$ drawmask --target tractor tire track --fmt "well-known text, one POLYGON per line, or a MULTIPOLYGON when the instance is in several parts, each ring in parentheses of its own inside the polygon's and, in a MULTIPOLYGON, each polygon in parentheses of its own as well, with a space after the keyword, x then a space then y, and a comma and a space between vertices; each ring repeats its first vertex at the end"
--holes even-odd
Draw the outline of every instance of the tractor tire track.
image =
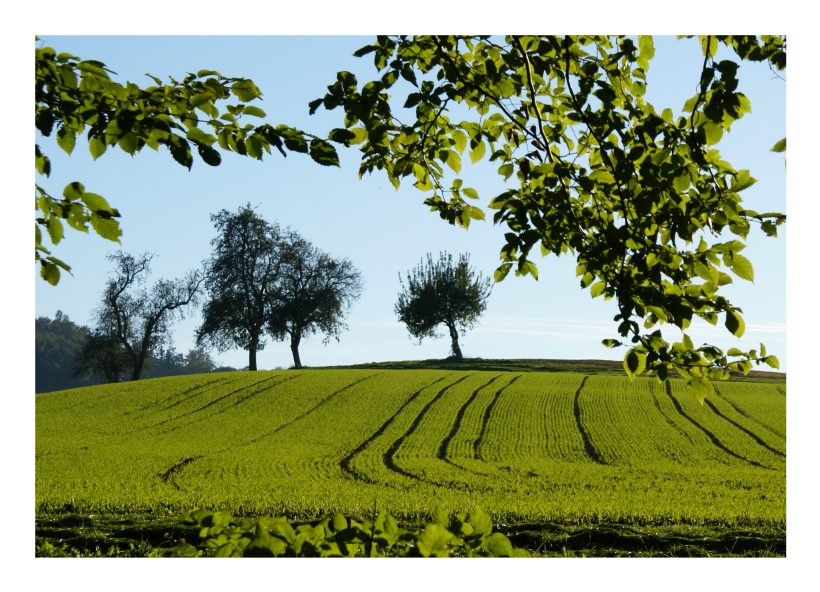
POLYGON ((403 469, 397 465, 394 459, 396 453, 404 442, 418 427, 435 402, 448 390, 452 387, 473 375, 469 374, 462 377, 450 384, 444 387, 422 408, 406 432, 393 442, 383 456, 383 462, 387 469, 393 472, 397 473, 414 480, 430 483, 435 485, 444 486, 444 484, 437 483, 423 479, 417 475, 403 469))
POLYGON ((500 374, 493 377, 488 381, 475 389, 467 400, 460 408, 457 413, 450 431, 446 437, 442 441, 440 445, 436 457, 455 466, 447 457, 447 450, 450 443, 460 429, 464 414, 477 397, 480 391, 487 387, 502 376, 500 374))
POLYGON ((201 415, 192 420, 185 423, 174 425, 167 429, 160 431, 160 434, 167 434, 210 418, 225 412, 230 408, 246 401, 261 393, 298 378, 302 375, 293 375, 269 384, 267 384, 281 377, 277 376, 270 377, 240 388, 218 398, 194 410, 179 415, 173 418, 158 423, 149 427, 155 427, 185 418, 193 415, 198 414, 230 397, 236 396, 237 401, 232 404, 222 408, 217 409, 212 413, 205 415, 201 415))
POLYGON ((715 392, 718 396, 738 413, 753 423, 773 434, 781 438, 786 438, 785 434, 762 422, 753 417, 720 393, 719 389, 716 385, 714 388, 715 392))
POLYGON ((652 392, 653 402, 658 411, 668 424, 681 434, 693 445, 695 445, 694 438, 687 432, 664 411, 660 404, 655 388, 652 388, 652 392))
POLYGON ((706 405, 719 417, 745 433, 755 441, 760 446, 778 456, 785 458, 785 454, 769 445, 754 433, 733 420, 724 415, 714 404, 707 400, 705 400, 706 405))
POLYGON ((665 382, 666 392, 679 414, 687 420, 698 429, 720 450, 733 457, 760 468, 769 468, 757 462, 747 458, 730 449, 719 440, 716 435, 709 430, 685 412, 679 402, 672 393, 670 380, 665 382))
POLYGON ((423 391, 430 387, 447 378, 447 376, 443 376, 422 387, 418 390, 410 395, 394 414, 390 417, 372 434, 339 462, 339 465, 342 471, 356 480, 362 481, 373 484, 381 483, 354 469, 352 465, 354 458, 360 454, 374 441, 383 434, 409 404, 413 402, 423 391))
POLYGON ((137 414, 146 415, 162 412, 182 403, 197 396, 202 391, 210 387, 228 380, 228 377, 217 377, 217 378, 197 384, 182 391, 172 393, 161 401, 141 406, 137 411, 137 414), (167 402, 172 401, 171 403, 158 409, 157 406, 167 402))
POLYGON ((504 386, 499 389, 494 395, 492 400, 486 409, 483 417, 481 430, 478 437, 473 444, 473 453, 475 458, 486 462, 486 460, 480 452, 483 444, 490 421, 491 414, 502 393, 517 380, 523 376, 519 374, 513 378, 504 386))
MULTIPOLYGON (((217 456, 230 450, 247 446, 256 442, 263 438, 274 434, 282 429, 303 418, 334 397, 354 386, 362 382, 378 375, 379 374, 372 374, 355 381, 333 392, 309 409, 298 416, 282 424, 273 430, 260 435, 250 440, 237 445, 226 446, 220 449, 210 451, 207 455, 201 455, 188 458, 175 465, 164 474, 176 475, 185 467, 196 460, 211 456, 217 456)), ((267 389, 264 388, 234 404, 236 405, 267 389)), ((180 489, 176 482, 171 483, 178 489, 180 489)), ((288 381, 286 380, 275 384, 274 386, 288 381)), ((299 376, 295 376, 288 379, 291 380, 299 376)), ((162 480, 167 481, 167 477, 162 480)))
POLYGON ((352 382, 345 386, 331 393, 312 407, 296 417, 278 426, 272 430, 260 434, 256 437, 241 444, 236 447, 246 446, 255 443, 264 438, 274 435, 297 421, 302 419, 337 396, 351 388, 367 380, 377 377, 382 373, 371 374, 352 382))
POLYGON ((261 384, 275 379, 278 376, 273 376, 255 382, 249 385, 244 385, 199 408, 176 415, 154 423, 138 427, 128 431, 120 432, 116 435, 124 436, 136 433, 149 430, 183 418, 198 412, 208 407, 212 404, 234 395, 246 389, 249 389, 261 384))
POLYGON ((170 483, 176 490, 180 491, 181 487, 176 482, 173 478, 182 468, 201 457, 202 456, 190 456, 176 463, 163 473, 158 475, 161 480, 165 483, 170 483))
POLYGON ((589 376, 584 376, 578 388, 575 393, 573 407, 577 428, 582 438, 584 444, 584 448, 587 455, 593 462, 603 465, 607 464, 594 446, 588 433, 584 427, 581 420, 580 403, 580 394, 589 376))

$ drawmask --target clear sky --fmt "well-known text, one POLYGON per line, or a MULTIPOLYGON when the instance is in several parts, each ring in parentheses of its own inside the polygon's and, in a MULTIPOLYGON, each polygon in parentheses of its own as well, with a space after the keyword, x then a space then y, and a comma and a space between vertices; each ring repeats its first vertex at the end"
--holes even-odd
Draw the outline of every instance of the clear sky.
MULTIPOLYGON (((212 169, 197 158, 191 171, 179 166, 164 148, 158 154, 146 148, 134 158, 112 149, 94 163, 81 140, 69 158, 50 139, 36 138, 52 160, 52 176, 44 182, 57 195, 68 181, 81 180, 88 190, 104 195, 122 214, 122 245, 69 230, 54 252, 73 266, 73 275, 64 274, 57 288, 35 280, 36 315, 54 316, 58 308, 79 324, 92 324, 92 312, 112 267, 104 257, 118 248, 131 253, 154 252, 153 279, 179 276, 208 258, 215 233, 208 215, 223 208, 233 211, 249 201, 266 220, 291 227, 332 255, 350 258, 365 280, 364 294, 353 306, 340 341, 324 345, 318 335, 303 341, 300 355, 307 366, 407 359, 442 358, 449 354, 449 339, 413 341, 392 311, 400 285, 398 275, 413 266, 428 252, 468 252, 475 267, 490 276, 498 263, 504 228, 476 221, 467 231, 448 225, 421 203, 426 196, 408 184, 396 191, 380 172, 359 180, 357 150, 340 148, 341 168, 321 167, 302 154, 270 155, 262 162, 226 153, 220 166, 212 169)), ((368 37, 342 36, 42 36, 42 43, 79 56, 103 61, 124 80, 150 85, 145 73, 180 78, 203 67, 253 79, 265 94, 259 103, 272 123, 285 123, 321 135, 341 124, 341 112, 323 110, 309 117, 307 103, 322 95, 339 70, 353 71, 361 81, 374 74, 371 57, 355 58, 351 53, 367 43, 368 37)), ((614 301, 594 300, 578 286, 573 257, 538 259, 540 281, 512 276, 495 286, 480 325, 461 338, 462 349, 467 357, 500 358, 622 358, 623 349, 608 350, 600 344, 604 337, 617 337, 614 301)), ((748 168, 760 182, 742 194, 748 207, 760 211, 785 211, 785 156, 768 151, 785 133, 786 83, 762 64, 744 64, 740 71, 741 89, 751 100, 753 112, 738 122, 718 147, 735 168, 748 168)), ((777 240, 752 232, 745 253, 755 265, 755 284, 736 278, 725 294, 745 312, 746 335, 738 341, 721 326, 697 325, 690 333, 695 342, 752 348, 762 341, 787 370, 785 298, 786 226, 777 240)), ((646 95, 659 111, 668 106, 677 112, 696 89, 702 57, 696 42, 658 36, 646 95)), ((493 164, 482 162, 461 170, 466 186, 478 188, 484 205, 500 186, 493 164)), ((259 355, 259 368, 287 367, 293 363, 287 343, 270 343, 259 355)), ((187 320, 175 324, 174 344, 183 354, 191 347, 200 312, 193 309, 187 320)), ((219 363, 240 367, 247 364, 247 353, 239 349, 214 355, 219 363)))

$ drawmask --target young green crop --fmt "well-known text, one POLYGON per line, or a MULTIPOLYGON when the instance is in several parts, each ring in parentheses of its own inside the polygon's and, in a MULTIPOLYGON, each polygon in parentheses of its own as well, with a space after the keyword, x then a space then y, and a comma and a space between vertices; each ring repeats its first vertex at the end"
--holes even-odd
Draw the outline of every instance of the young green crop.
POLYGON ((785 529, 785 384, 745 382, 723 385, 701 405, 687 394, 683 382, 563 373, 480 371, 349 369, 232 373, 158 379, 43 394, 36 397, 36 506, 38 513, 70 509, 92 512, 182 512, 191 508, 230 509, 236 514, 286 515, 311 520, 338 512, 351 516, 370 516, 374 506, 402 519, 416 520, 438 507, 449 514, 481 507, 496 519, 507 522, 760 525, 785 529))

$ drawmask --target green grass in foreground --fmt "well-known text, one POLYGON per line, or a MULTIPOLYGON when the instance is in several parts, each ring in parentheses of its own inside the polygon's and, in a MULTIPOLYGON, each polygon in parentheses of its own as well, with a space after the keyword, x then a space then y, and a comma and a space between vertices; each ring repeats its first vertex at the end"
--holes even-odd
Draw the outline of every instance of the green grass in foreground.
MULTIPOLYGON (((64 525, 63 520, 90 520, 88 528, 109 540, 150 540, 153 546, 164 544, 150 525, 162 515, 161 530, 173 540, 173 517, 193 508, 229 509, 240 515, 285 515, 303 521, 335 513, 368 518, 377 507, 409 523, 421 523, 437 506, 448 512, 484 508, 513 543, 547 555, 640 555, 783 554, 785 550, 785 381, 721 382, 716 395, 700 406, 677 380, 663 386, 652 379, 629 380, 622 376, 586 373, 432 369, 398 370, 378 368, 231 373, 166 378, 36 395, 36 500, 38 540, 69 541, 82 527, 64 525), (120 519, 131 520, 127 537, 118 536, 120 519)), ((86 535, 95 548, 103 539, 86 535)))

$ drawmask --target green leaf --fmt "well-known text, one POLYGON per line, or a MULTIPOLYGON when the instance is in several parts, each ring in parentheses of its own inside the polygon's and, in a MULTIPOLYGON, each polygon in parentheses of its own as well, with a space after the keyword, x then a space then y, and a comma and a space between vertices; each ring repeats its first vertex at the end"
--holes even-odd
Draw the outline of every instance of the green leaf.
POLYGON ((479 197, 478 193, 475 189, 471 188, 466 188, 462 190, 465 196, 471 199, 478 199, 479 197))
POLYGON ((775 369, 779 369, 780 367, 779 361, 777 357, 773 355, 770 355, 763 358, 763 362, 775 369))
POLYGON ((592 298, 595 298, 603 294, 606 287, 606 284, 602 281, 598 281, 591 286, 590 290, 592 298))
POLYGON ((619 341, 615 339, 605 339, 601 341, 603 345, 608 348, 613 348, 621 345, 623 344, 619 341))
POLYGON ((132 155, 137 151, 138 145, 138 139, 136 135, 132 132, 128 132, 119 139, 118 144, 122 150, 132 155))
POLYGON ((57 134, 57 143, 67 154, 71 154, 75 146, 76 137, 74 132, 62 127, 57 134))
POLYGON ((62 240, 64 233, 63 225, 57 217, 52 215, 48 217, 46 227, 52 243, 56 245, 62 240))
POLYGON ((85 190, 83 184, 75 181, 75 182, 70 183, 64 188, 63 195, 67 200, 72 201, 76 200, 81 198, 85 190))
POLYGON ((344 530, 348 528, 348 523, 346 519, 343 515, 338 513, 334 514, 332 523, 333 525, 333 529, 338 532, 344 530))
POLYGON ((211 166, 217 166, 221 164, 221 156, 219 152, 211 147, 201 144, 198 147, 198 151, 200 155, 203 160, 207 164, 211 166))
POLYGON ((497 268, 494 273, 494 281, 497 283, 503 281, 509 273, 511 269, 512 265, 511 263, 504 263, 497 268))
POLYGON ((723 128, 720 126, 712 122, 707 122, 703 127, 705 133, 707 145, 713 145, 719 142, 723 135, 723 128))
POLYGON ((119 224, 116 220, 99 216, 95 214, 93 214, 90 219, 91 226, 101 237, 114 242, 118 242, 122 234, 119 224))
POLYGON ((261 96, 261 92, 257 86, 250 80, 243 80, 232 83, 231 91, 241 102, 247 102, 252 100, 261 96))
POLYGON ((777 142, 771 149, 772 152, 782 152, 786 151, 787 147, 786 146, 786 138, 783 138, 777 142))
POLYGON ((751 282, 754 282, 754 271, 751 263, 745 256, 738 254, 734 254, 730 259, 729 266, 734 274, 741 278, 751 282))
POLYGON ((645 368, 646 358, 646 354, 635 349, 636 348, 631 348, 624 357, 623 366, 627 374, 631 379, 643 372, 645 368))
POLYGON ((695 397, 698 402, 702 404, 705 399, 708 395, 713 394, 713 388, 711 384, 707 379, 700 377, 691 377, 687 382, 687 389, 690 394, 695 397))
POLYGON ((461 159, 460 155, 456 152, 451 150, 447 154, 446 163, 454 172, 459 173, 461 166, 461 159))
POLYGON ((483 536, 488 535, 492 532, 493 524, 491 518, 488 514, 480 509, 478 508, 471 512, 468 518, 468 521, 473 528, 475 534, 483 536))
POLYGON ((186 136, 188 139, 197 143, 205 145, 210 147, 214 143, 216 142, 217 138, 214 136, 205 132, 199 128, 193 127, 187 131, 186 136))
POLYGON ((90 139, 89 144, 89 150, 94 160, 100 157, 106 150, 106 144, 99 138, 95 136, 90 139))
POLYGON ((423 557, 445 557, 449 556, 449 550, 448 545, 454 537, 446 528, 437 523, 427 525, 421 535, 416 538, 416 546, 423 557))
POLYGON ((757 182, 757 180, 751 176, 748 170, 739 170, 733 181, 731 189, 735 192, 739 192, 751 186, 757 182))
POLYGON ((206 92, 194 95, 191 99, 191 105, 194 107, 199 107, 211 101, 215 98, 212 92, 206 92))
POLYGON ((267 117, 265 111, 258 107, 251 105, 246 105, 243 110, 243 114, 249 115, 261 118, 267 117))
POLYGON ((500 533, 493 533, 486 538, 484 545, 489 555, 493 557, 511 557, 513 553, 513 549, 512 545, 507 537, 500 533))
POLYGON ((109 204, 105 198, 95 193, 82 193, 81 198, 82 202, 93 212, 99 212, 101 211, 106 213, 113 214, 114 210, 109 204))
POLYGON ((341 128, 335 128, 328 133, 328 138, 333 141, 345 144, 349 144, 353 140, 355 140, 356 136, 354 132, 347 129, 341 128))
POLYGON ((482 159, 486 152, 486 146, 484 141, 479 141, 475 148, 471 151, 469 155, 471 163, 475 164, 478 161, 482 159))
POLYGON ((467 141, 467 135, 462 131, 457 129, 452 132, 453 147, 460 153, 462 153, 466 147, 467 141))
POLYGON ((741 337, 745 331, 745 323, 742 317, 733 310, 726 311, 725 326, 734 336, 741 337))
POLYGON ((676 192, 681 193, 685 191, 689 186, 691 182, 690 178, 687 172, 683 174, 678 176, 673 179, 673 186, 676 192))
POLYGON ((310 157, 316 162, 324 166, 339 166, 339 161, 337 153, 334 147, 329 143, 323 140, 317 138, 312 140, 310 144, 310 157))

